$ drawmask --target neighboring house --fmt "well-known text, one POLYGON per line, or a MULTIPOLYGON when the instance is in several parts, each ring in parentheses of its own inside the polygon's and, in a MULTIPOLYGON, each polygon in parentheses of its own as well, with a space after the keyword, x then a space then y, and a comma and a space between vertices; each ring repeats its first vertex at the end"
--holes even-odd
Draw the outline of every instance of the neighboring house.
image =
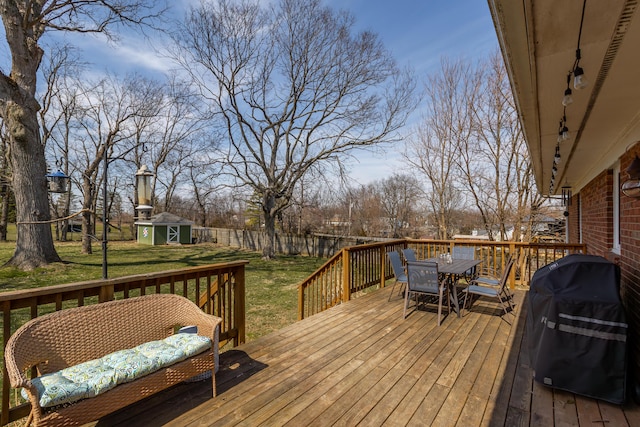
MULTIPOLYGON (((640 383, 640 303, 640 199, 623 193, 620 188, 630 179, 627 169, 640 152, 640 64, 640 13, 637 0, 578 1, 536 0, 488 0, 489 5, 533 164, 538 189, 543 195, 556 196, 571 192, 567 212, 569 243, 580 242, 586 244, 588 253, 603 256, 617 262, 621 268, 621 292, 629 324, 628 347, 631 373, 636 385, 640 383), (590 82, 584 89, 575 89, 572 79, 581 72, 590 82), (563 106, 564 93, 570 94, 573 102, 563 106), (569 131, 568 138, 563 137, 564 126, 569 131)), ((640 175, 640 168, 631 174, 640 175)))
MULTIPOLYGON (((489 241, 489 239, 488 235, 484 234, 485 235, 473 234, 468 235, 466 234, 456 234, 452 236, 453 241, 454 240, 482 240, 489 241)), ((474 234, 475 232, 477 230, 474 230, 474 234)))
MULTIPOLYGON (((462 234, 459 233, 452 236, 453 240, 484 240, 489 241, 490 239, 488 233, 485 229, 473 229, 470 235, 462 234)), ((507 241, 512 240, 513 238, 514 226, 507 226, 505 232, 507 241)), ((501 241, 499 232, 497 228, 493 230, 493 239, 496 241, 501 241)))
MULTIPOLYGON (((532 240, 538 242, 561 243, 568 240, 568 236, 566 230, 565 218, 560 219, 549 216, 542 216, 533 220, 532 225, 532 240)), ((529 218, 525 218, 525 221, 529 221, 529 218)))
POLYGON ((137 232, 137 242, 150 245, 179 244, 188 244, 192 243, 192 228, 193 222, 175 215, 165 212, 153 216, 148 220, 141 220, 136 222, 137 232))

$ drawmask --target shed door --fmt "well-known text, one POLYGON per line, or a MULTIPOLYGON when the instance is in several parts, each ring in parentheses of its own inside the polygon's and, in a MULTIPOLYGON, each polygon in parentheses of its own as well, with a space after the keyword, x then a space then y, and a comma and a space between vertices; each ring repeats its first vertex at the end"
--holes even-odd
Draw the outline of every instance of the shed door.
POLYGON ((180 234, 179 230, 179 226, 168 226, 168 230, 167 243, 180 243, 180 239, 179 238, 180 234))

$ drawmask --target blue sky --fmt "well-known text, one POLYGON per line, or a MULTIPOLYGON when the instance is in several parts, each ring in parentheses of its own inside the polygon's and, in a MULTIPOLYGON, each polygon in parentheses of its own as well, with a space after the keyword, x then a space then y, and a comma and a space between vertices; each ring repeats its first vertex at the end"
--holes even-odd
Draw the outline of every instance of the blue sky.
MULTIPOLYGON (((421 81, 425 81, 427 75, 438 71, 442 56, 475 60, 486 56, 497 50, 497 40, 487 4, 484 0, 393 0, 324 0, 325 5, 338 9, 346 9, 356 17, 356 30, 368 30, 376 32, 401 66, 408 65, 414 69, 421 81)), ((119 44, 108 43, 101 35, 71 34, 65 36, 81 49, 87 61, 94 64, 94 72, 99 73, 109 70, 119 73, 137 72, 152 75, 168 71, 171 67, 169 61, 155 54, 149 41, 138 35, 132 34, 123 35, 119 44)), ((389 176, 402 167, 398 157, 383 153, 376 155, 359 155, 360 163, 353 165, 351 174, 356 182, 364 183, 389 176)), ((8 56, 5 44, 0 43, 0 66, 8 72, 8 56)), ((195 2, 199 0, 170 0, 175 9, 173 17, 177 18, 182 5, 195 2)), ((414 122, 419 115, 419 111, 414 114, 414 122)), ((4 38, 3 31, 0 27, 0 36, 4 38)))
POLYGON ((409 64, 422 74, 437 70, 441 56, 476 58, 483 56, 497 49, 497 40, 488 7, 484 0, 457 0, 453 1, 431 0, 326 0, 326 4, 336 8, 349 10, 356 18, 356 25, 359 29, 370 30, 378 34, 400 64, 409 64))
MULTIPOLYGON (((399 63, 410 65, 421 75, 437 70, 441 56, 475 58, 485 56, 497 48, 497 41, 488 7, 484 0, 457 0, 453 1, 433 0, 324 0, 324 4, 336 9, 346 9, 356 17, 356 30, 369 30, 377 33, 399 63)), ((66 36, 82 49, 98 68, 109 68, 122 72, 137 70, 143 73, 164 72, 171 65, 153 52, 148 41, 138 35, 130 33, 122 36, 120 43, 110 45, 102 35, 71 34, 66 36)), ((197 0, 172 0, 172 18, 178 18, 181 11, 180 4, 197 3, 197 0)))
MULTIPOLYGON (((441 58, 445 56, 452 58, 465 58, 473 61, 486 57, 498 50, 498 43, 487 3, 482 0, 458 0, 452 1, 414 0, 327 0, 326 4, 336 8, 347 9, 356 16, 356 26, 361 30, 370 30, 378 34, 400 65, 410 65, 416 72, 420 80, 424 83, 427 75, 438 72, 441 58)), ((362 184, 388 177, 395 172, 405 172, 397 148, 390 148, 383 154, 359 156, 359 163, 354 164, 350 174, 355 181, 362 184)), ((420 116, 419 109, 413 116, 414 123, 420 116)), ((411 126, 407 126, 405 133, 411 132, 411 126)))

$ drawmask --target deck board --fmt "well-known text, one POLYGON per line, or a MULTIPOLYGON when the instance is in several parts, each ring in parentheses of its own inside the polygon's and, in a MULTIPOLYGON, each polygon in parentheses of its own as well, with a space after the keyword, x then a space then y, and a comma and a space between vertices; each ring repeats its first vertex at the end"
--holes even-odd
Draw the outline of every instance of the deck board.
POLYGON ((437 326, 436 306, 429 304, 411 312, 406 319, 402 319, 403 299, 395 294, 388 302, 390 287, 363 296, 221 354, 221 367, 217 374, 218 396, 212 399, 210 381, 185 383, 109 416, 93 425, 100 426, 155 425, 178 426, 356 426, 424 426, 549 426, 640 425, 640 409, 635 405, 618 406, 546 387, 533 381, 527 350, 525 292, 516 292, 516 314, 503 315, 493 302, 480 299, 460 318, 453 312, 445 316, 441 326, 437 326))

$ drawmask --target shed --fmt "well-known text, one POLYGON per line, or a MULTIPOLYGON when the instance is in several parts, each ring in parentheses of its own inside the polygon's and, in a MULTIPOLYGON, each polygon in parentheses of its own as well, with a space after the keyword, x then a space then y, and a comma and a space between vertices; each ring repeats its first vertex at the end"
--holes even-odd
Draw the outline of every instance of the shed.
POLYGON ((135 223, 137 230, 137 239, 138 243, 150 245, 179 244, 192 244, 192 228, 193 222, 167 212, 164 212, 153 216, 148 220, 140 220, 135 223))

